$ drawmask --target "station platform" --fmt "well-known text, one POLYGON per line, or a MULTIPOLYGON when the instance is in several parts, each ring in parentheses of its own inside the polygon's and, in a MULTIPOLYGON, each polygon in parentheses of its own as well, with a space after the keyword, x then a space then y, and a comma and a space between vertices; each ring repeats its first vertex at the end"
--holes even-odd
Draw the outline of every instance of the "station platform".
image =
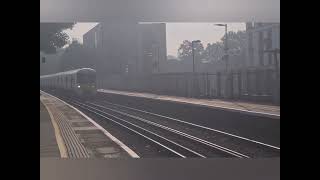
POLYGON ((40 157, 56 157, 56 158, 61 156, 60 153, 56 139, 53 125, 50 118, 49 113, 43 103, 40 100, 40 157))
POLYGON ((50 157, 73 158, 139 158, 139 156, 119 140, 90 118, 74 107, 63 101, 40 90, 40 157, 50 157))
POLYGON ((266 116, 277 119, 280 119, 280 106, 268 105, 246 102, 226 100, 212 99, 204 99, 190 98, 173 96, 161 95, 154 94, 148 93, 133 92, 113 90, 103 89, 99 89, 98 92, 113 94, 129 96, 137 97, 146 98, 164 101, 169 101, 173 102, 178 103, 193 105, 206 107, 218 109, 222 109, 228 111, 233 111, 250 114, 253 114, 261 116, 266 116))

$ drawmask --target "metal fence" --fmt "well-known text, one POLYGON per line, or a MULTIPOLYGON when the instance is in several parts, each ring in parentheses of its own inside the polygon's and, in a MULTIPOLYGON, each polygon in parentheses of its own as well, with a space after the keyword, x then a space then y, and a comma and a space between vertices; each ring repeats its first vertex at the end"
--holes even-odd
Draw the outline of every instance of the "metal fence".
POLYGON ((215 98, 238 99, 253 101, 280 103, 280 73, 273 69, 255 69, 251 70, 235 71, 227 73, 223 72, 221 73, 176 73, 154 74, 150 74, 150 76, 117 76, 109 77, 100 83, 100 87, 112 89, 155 93, 160 94, 179 96, 201 98, 215 98))

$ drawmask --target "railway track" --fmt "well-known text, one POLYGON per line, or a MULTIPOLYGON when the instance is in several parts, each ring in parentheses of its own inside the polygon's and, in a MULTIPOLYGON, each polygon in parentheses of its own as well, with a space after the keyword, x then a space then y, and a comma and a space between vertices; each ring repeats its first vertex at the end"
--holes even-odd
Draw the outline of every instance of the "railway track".
POLYGON ((69 103, 80 108, 97 117, 111 122, 122 129, 141 137, 150 142, 159 148, 165 149, 169 153, 169 157, 193 158, 197 157, 202 158, 226 157, 233 158, 274 157, 280 157, 280 148, 278 147, 267 144, 243 137, 231 134, 225 132, 191 123, 181 120, 126 106, 105 101, 94 100, 88 101, 63 96, 60 96, 69 103))
POLYGON ((215 129, 197 124, 192 123, 182 120, 158 114, 135 108, 113 103, 106 101, 99 101, 101 102, 96 102, 111 109, 127 113, 135 116, 142 117, 167 126, 173 127, 179 130, 193 135, 194 136, 200 137, 208 141, 213 142, 217 144, 221 144, 229 149, 236 149, 235 151, 244 152, 241 154, 245 154, 249 157, 280 157, 280 147, 279 147, 244 137, 226 132, 215 129))

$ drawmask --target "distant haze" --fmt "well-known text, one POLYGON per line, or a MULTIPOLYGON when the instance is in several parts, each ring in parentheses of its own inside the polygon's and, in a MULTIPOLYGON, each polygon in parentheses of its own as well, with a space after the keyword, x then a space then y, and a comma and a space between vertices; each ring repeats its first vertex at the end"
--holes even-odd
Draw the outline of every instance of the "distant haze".
MULTIPOLYGON (((188 41, 197 40, 201 40, 205 48, 208 42, 209 43, 220 41, 223 36, 225 32, 224 27, 218 26, 214 26, 215 23, 166 23, 167 49, 167 55, 177 56, 177 51, 181 43, 185 40, 190 40, 188 41)), ((72 30, 66 30, 66 33, 72 38, 77 40, 82 43, 83 41, 82 36, 98 23, 77 23, 72 30)), ((234 31, 245 30, 245 23, 228 23, 228 31, 234 31)))

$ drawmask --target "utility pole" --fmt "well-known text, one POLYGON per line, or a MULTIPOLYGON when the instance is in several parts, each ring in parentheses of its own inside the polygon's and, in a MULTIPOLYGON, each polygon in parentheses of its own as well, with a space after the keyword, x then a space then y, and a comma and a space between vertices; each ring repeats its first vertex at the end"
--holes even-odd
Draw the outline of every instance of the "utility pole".
POLYGON ((199 43, 202 41, 198 40, 195 40, 191 42, 192 50, 193 64, 193 71, 192 71, 194 75, 195 71, 195 62, 194 49, 194 43, 199 43))
POLYGON ((195 84, 195 63, 194 48, 194 43, 198 43, 202 42, 199 40, 195 40, 191 42, 192 49, 193 63, 192 78, 193 78, 192 82, 193 86, 192 85, 193 90, 192 90, 193 92, 192 93, 194 98, 195 94, 195 87, 196 89, 195 84))
POLYGON ((228 40, 228 33, 227 24, 214 24, 217 26, 224 26, 225 28, 225 41, 224 45, 225 43, 225 49, 224 47, 225 53, 224 57, 226 64, 226 72, 228 72, 229 61, 228 50, 228 42, 227 44, 228 40))

